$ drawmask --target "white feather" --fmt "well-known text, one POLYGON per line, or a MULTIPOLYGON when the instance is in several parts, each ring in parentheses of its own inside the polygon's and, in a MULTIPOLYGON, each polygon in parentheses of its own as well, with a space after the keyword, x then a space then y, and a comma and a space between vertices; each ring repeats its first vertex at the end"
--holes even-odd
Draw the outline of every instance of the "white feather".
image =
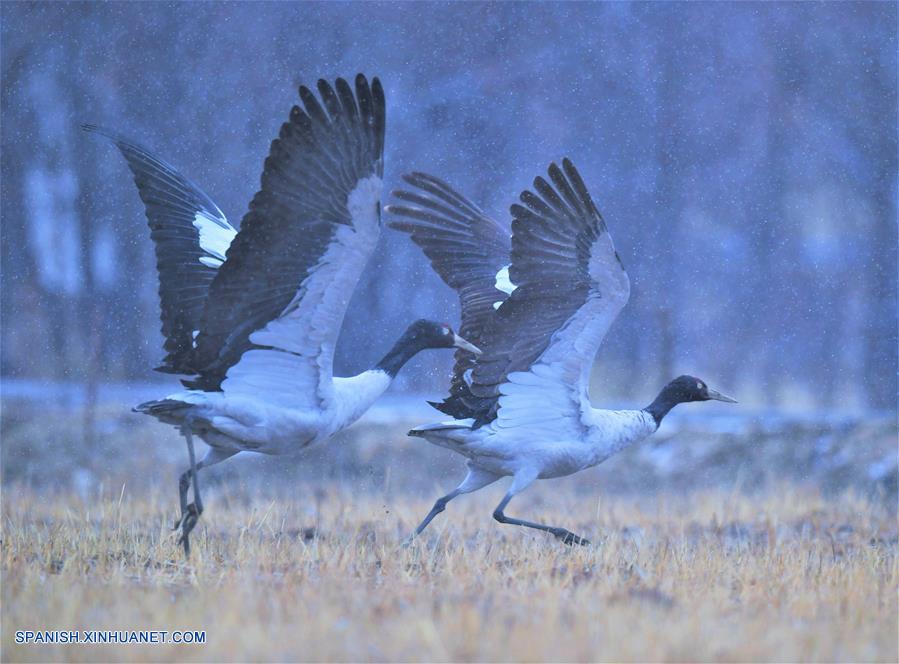
MULTIPOLYGON (((513 293, 517 286, 511 282, 509 275, 509 269, 511 265, 506 265, 497 272, 495 279, 495 288, 510 295, 513 293)), ((493 308, 498 309, 502 305, 502 301, 493 302, 493 308)))
POLYGON ((506 265, 497 272, 495 279, 495 288, 510 295, 513 293, 517 286, 511 282, 509 274, 509 269, 512 265, 506 265))
POLYGON ((218 259, 218 266, 200 259, 204 265, 217 268, 226 258, 227 251, 236 234, 236 230, 222 220, 214 218, 204 211, 199 211, 195 214, 193 225, 198 230, 200 247, 214 259, 218 259))

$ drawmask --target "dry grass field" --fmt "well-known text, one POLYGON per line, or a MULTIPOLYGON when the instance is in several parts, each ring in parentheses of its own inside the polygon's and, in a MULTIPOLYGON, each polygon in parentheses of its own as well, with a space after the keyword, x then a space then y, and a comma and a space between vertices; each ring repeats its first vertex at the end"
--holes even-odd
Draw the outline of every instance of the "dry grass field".
POLYGON ((419 661, 481 660, 496 661, 897 661, 897 525, 892 508, 849 491, 825 498, 817 491, 783 486, 750 496, 740 491, 708 490, 641 498, 588 496, 554 490, 550 482, 514 501, 509 513, 565 525, 593 539, 593 547, 568 548, 541 534, 494 523, 488 516, 502 489, 456 500, 412 548, 399 549, 401 539, 427 510, 431 501, 322 482, 313 501, 289 496, 250 501, 213 490, 194 542, 194 557, 186 563, 169 529, 174 502, 172 492, 107 490, 92 498, 7 484, 2 507, 2 661, 238 661, 242 660, 419 661), (15 645, 15 629, 206 629, 206 645, 15 645))

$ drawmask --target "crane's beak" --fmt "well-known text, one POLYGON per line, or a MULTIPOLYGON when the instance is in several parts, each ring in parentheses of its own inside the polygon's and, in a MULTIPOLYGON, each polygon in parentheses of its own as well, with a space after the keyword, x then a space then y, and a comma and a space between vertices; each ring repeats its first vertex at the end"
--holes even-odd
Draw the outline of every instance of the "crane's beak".
POLYGON ((457 334, 454 334, 454 341, 453 345, 458 348, 460 348, 475 354, 479 356, 482 352, 478 347, 472 344, 457 334))
POLYGON ((716 400, 728 403, 738 403, 736 400, 730 397, 710 388, 707 388, 707 393, 710 400, 716 400))

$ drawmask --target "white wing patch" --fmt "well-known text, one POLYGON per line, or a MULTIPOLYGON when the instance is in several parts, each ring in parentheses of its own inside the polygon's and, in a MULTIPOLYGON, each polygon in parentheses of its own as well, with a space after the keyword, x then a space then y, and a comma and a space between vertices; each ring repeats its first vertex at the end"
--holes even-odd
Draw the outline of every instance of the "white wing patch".
POLYGON ((472 382, 473 368, 468 368, 463 373, 463 379, 466 384, 470 387, 472 386, 472 382))
MULTIPOLYGON (((500 291, 505 293, 511 295, 517 286, 511 282, 509 275, 509 269, 511 265, 506 265, 497 272, 495 279, 495 288, 500 291)), ((502 301, 493 302, 494 309, 498 309, 501 305, 502 301)))
POLYGON ((200 246, 209 256, 200 257, 200 262, 207 267, 217 268, 221 266, 226 257, 227 251, 237 232, 235 229, 221 219, 216 218, 205 211, 198 211, 195 215, 193 223, 198 232, 200 246))

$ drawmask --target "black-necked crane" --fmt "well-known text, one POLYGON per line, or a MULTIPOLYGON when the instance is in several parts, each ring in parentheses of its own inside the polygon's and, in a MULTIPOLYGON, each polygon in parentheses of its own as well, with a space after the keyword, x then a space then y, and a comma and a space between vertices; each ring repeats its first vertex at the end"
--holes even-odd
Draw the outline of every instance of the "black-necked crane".
POLYGON ((424 252, 439 276, 458 293, 461 304, 460 333, 481 349, 482 354, 457 353, 449 397, 433 406, 454 419, 415 428, 408 433, 468 457, 468 476, 452 491, 439 499, 411 536, 416 537, 457 496, 478 490, 506 476, 512 476, 511 486, 492 514, 498 522, 546 531, 567 544, 588 544, 587 540, 565 529, 510 517, 504 512, 511 499, 538 479, 559 478, 596 465, 655 432, 666 414, 679 403, 714 400, 735 402, 692 376, 681 376, 668 383, 648 407, 634 410, 593 409, 588 396, 589 372, 602 339, 629 297, 629 280, 607 228, 577 170, 567 158, 561 166, 550 165, 547 179, 539 176, 511 208, 511 234, 447 184, 432 176, 416 172, 403 178, 414 190, 393 192, 399 202, 385 209, 401 219, 388 225, 407 233, 424 252))
POLYGON ((108 136, 125 157, 144 203, 156 254, 166 355, 158 371, 193 376, 181 381, 187 389, 137 406, 135 410, 179 427, 186 441, 191 465, 179 482, 181 543, 189 556, 189 535, 203 510, 197 472, 243 451, 276 454, 292 453, 331 437, 358 419, 387 388, 402 366, 422 349, 455 347, 478 352, 447 325, 423 320, 412 323, 376 367, 352 377, 332 377, 333 352, 352 292, 379 236, 385 126, 385 100, 380 82, 358 75, 354 91, 346 81, 318 82, 319 99, 306 87, 298 88, 303 107, 294 106, 271 146, 261 177, 261 185, 237 231, 208 196, 164 161, 122 136, 87 124, 84 129, 108 136), (200 437, 211 447, 201 462, 195 460, 192 436, 200 437), (187 503, 191 483, 194 502, 187 503))

